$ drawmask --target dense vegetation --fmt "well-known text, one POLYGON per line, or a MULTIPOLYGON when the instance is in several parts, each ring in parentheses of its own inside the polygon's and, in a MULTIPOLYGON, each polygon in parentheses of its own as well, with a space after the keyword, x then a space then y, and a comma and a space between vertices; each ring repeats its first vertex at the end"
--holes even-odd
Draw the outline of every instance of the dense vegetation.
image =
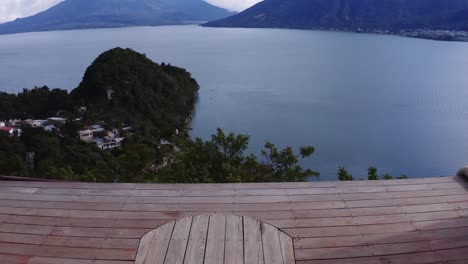
POLYGON ((439 0, 296 0, 292 1, 276 0, 266 0, 238 14, 221 20, 207 23, 206 26, 223 27, 261 27, 309 29, 361 30, 365 31, 386 30, 394 32, 411 29, 432 29, 468 31, 468 0, 443 1, 439 0))
POLYGON ((212 5, 202 0, 66 0, 45 11, 30 17, 20 19, 0 25, 0 34, 7 34, 24 32, 77 29, 90 28, 105 28, 114 27, 168 25, 192 23, 196 21, 208 21, 229 16, 232 13, 224 9, 212 5))
MULTIPOLYGON (((401 175, 397 177, 395 177, 389 174, 385 174, 381 176, 378 175, 378 171, 377 168, 373 167, 369 167, 368 170, 368 176, 367 180, 381 180, 402 179, 406 179, 409 177, 406 175, 401 175)), ((343 167, 339 167, 338 172, 338 180, 343 181, 354 181, 355 179, 352 174, 351 174, 343 167)))
MULTIPOLYGON (((182 137, 177 139, 181 149, 174 154, 174 162, 158 169, 154 169, 154 162, 163 157, 167 150, 156 148, 152 145, 133 141, 127 142, 122 149, 116 149, 111 152, 101 150, 92 145, 78 140, 64 133, 63 138, 58 137, 57 132, 46 132, 39 128, 26 128, 21 137, 11 137, 5 133, 0 132, 0 175, 21 176, 44 178, 62 180, 112 182, 135 182, 200 183, 247 182, 265 182, 304 181, 311 176, 318 176, 320 173, 299 166, 299 160, 311 156, 314 152, 314 148, 309 146, 301 147, 298 155, 289 147, 281 150, 271 143, 266 144, 261 161, 254 154, 244 155, 248 147, 249 137, 245 135, 225 134, 221 129, 207 141, 200 139, 192 140, 182 137), (28 153, 35 153, 32 160, 27 160, 28 153)), ((61 129, 65 132, 66 128, 61 129)))
POLYGON ((312 176, 319 176, 317 172, 299 166, 300 159, 310 157, 316 150, 310 146, 301 147, 296 154, 292 148, 278 149, 273 143, 266 143, 261 158, 246 154, 250 138, 246 135, 225 134, 221 129, 207 141, 200 139, 191 140, 186 133, 186 127, 194 108, 198 87, 196 81, 183 69, 164 64, 158 65, 137 52, 127 49, 117 48, 101 54, 87 70, 80 85, 69 94, 62 90, 44 87, 24 91, 18 95, 0 94, 0 121, 15 118, 45 118, 59 114, 69 120, 56 130, 46 131, 42 128, 22 127, 23 132, 19 138, 0 131, 0 174, 55 179, 106 182, 194 182, 198 183, 215 182, 246 182, 303 181, 312 176), (78 133, 84 126, 100 122, 109 130, 125 126, 131 126, 133 133, 126 138, 122 148, 104 151, 79 139, 78 133))
POLYGON ((134 127, 138 135, 155 138, 172 136, 176 129, 183 131, 193 110, 197 92, 199 88, 197 83, 188 72, 180 68, 164 64, 159 65, 153 62, 144 55, 129 49, 116 48, 101 54, 86 71, 83 79, 79 86, 71 92, 72 101, 76 106, 87 106, 85 118, 91 121, 97 121, 102 120, 108 123, 117 124, 122 123, 134 127))
POLYGON ((57 132, 47 132, 40 128, 25 128, 21 137, 10 137, 8 134, 0 132, 0 174, 4 175, 15 176, 35 177, 62 180, 85 181, 109 181, 113 178, 112 155, 108 152, 102 151, 91 145, 72 138, 62 139, 58 136, 57 132), (28 152, 33 155, 28 159, 28 152))
POLYGON ((29 90, 25 90, 17 95, 0 92, 0 120, 8 120, 13 118, 24 119, 37 119, 54 116, 57 114, 57 110, 69 110, 70 100, 68 93, 66 90, 55 89, 51 90, 47 87, 42 87, 29 90))
POLYGON ((300 148, 297 155, 290 146, 280 150, 274 144, 267 142, 262 152, 262 159, 260 160, 253 154, 245 155, 249 142, 249 136, 240 134, 238 135, 231 133, 227 135, 219 128, 216 135, 212 135, 211 140, 205 141, 201 139, 191 140, 182 140, 181 145, 181 151, 176 154, 174 163, 166 169, 158 173, 154 174, 154 180, 158 182, 193 182, 198 183, 215 182, 284 182, 305 181, 312 176, 319 176, 319 173, 308 169, 303 169, 299 164, 299 160, 305 158, 310 157, 316 150, 310 146, 304 146, 300 148))

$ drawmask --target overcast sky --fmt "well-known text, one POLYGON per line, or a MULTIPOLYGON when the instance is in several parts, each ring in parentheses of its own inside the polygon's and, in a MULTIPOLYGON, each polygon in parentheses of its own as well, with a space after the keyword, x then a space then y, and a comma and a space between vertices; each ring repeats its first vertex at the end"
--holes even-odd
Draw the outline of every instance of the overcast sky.
MULTIPOLYGON (((6 22, 15 19, 19 17, 24 17, 28 16, 33 15, 50 7, 57 3, 63 0, 0 0, 0 23, 6 22)), ((206 1, 219 6, 232 10, 236 11, 240 11, 251 6, 256 3, 262 0, 206 0, 206 1)))

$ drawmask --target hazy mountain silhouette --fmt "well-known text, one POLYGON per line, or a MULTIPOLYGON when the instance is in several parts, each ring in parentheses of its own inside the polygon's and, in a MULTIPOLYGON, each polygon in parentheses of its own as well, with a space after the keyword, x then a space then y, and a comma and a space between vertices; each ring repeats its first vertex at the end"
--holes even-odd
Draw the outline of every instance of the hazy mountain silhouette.
POLYGON ((0 34, 5 34, 38 31, 60 30, 94 28, 120 27, 131 26, 145 26, 181 24, 205 22, 225 17, 234 14, 226 10, 212 5, 202 0, 66 0, 47 10, 36 15, 29 17, 20 19, 0 25, 0 34))
POLYGON ((266 0, 240 13, 227 18, 205 24, 205 26, 218 27, 249 27, 272 28, 321 29, 350 30, 386 30, 393 31, 417 29, 435 29, 468 30, 468 0, 266 0))

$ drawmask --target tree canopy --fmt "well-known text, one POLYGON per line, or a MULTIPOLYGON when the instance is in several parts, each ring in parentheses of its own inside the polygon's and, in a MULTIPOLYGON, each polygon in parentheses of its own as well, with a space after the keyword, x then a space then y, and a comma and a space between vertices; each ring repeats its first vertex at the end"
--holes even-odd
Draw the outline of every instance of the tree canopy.
POLYGON ((303 169, 299 164, 299 160, 310 157, 316 150, 310 146, 302 146, 296 154, 290 146, 283 149, 278 149, 274 144, 267 142, 262 152, 262 158, 259 158, 253 154, 246 154, 249 142, 249 136, 241 134, 237 134, 232 133, 226 134, 222 129, 218 129, 217 133, 213 135, 210 140, 205 141, 199 138, 194 140, 187 140, 183 139, 181 143, 181 150, 176 154, 174 163, 165 169, 153 174, 151 180, 157 182, 204 183, 235 182, 283 182, 306 181, 309 177, 316 176, 320 176, 318 172, 308 169, 303 169))
POLYGON ((85 72, 83 79, 79 86, 71 92, 74 105, 87 106, 86 118, 95 121, 102 120, 112 124, 125 123, 132 126, 138 130, 138 134, 150 137, 171 136, 176 129, 183 131, 187 121, 193 111, 199 87, 197 83, 186 70, 166 64, 156 64, 144 55, 129 49, 115 48, 100 55, 85 72))

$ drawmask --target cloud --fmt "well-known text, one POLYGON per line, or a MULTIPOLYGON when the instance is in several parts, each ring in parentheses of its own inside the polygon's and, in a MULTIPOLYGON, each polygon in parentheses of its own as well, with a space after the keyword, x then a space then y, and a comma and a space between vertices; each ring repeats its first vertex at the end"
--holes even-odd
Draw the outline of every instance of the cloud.
POLYGON ((263 0, 205 0, 205 1, 218 6, 234 11, 241 11, 254 5, 263 0))
POLYGON ((17 18, 29 16, 33 15, 46 9, 62 1, 63 0, 0 0, 2 2, 0 6, 0 23, 1 23, 13 20, 17 18))
MULTIPOLYGON (((16 19, 33 15, 34 15, 64 0, 1 0, 0 9, 0 23, 2 23, 16 19)), ((230 10, 237 11, 241 11, 261 1, 262 0, 204 0, 210 3, 230 10)))

